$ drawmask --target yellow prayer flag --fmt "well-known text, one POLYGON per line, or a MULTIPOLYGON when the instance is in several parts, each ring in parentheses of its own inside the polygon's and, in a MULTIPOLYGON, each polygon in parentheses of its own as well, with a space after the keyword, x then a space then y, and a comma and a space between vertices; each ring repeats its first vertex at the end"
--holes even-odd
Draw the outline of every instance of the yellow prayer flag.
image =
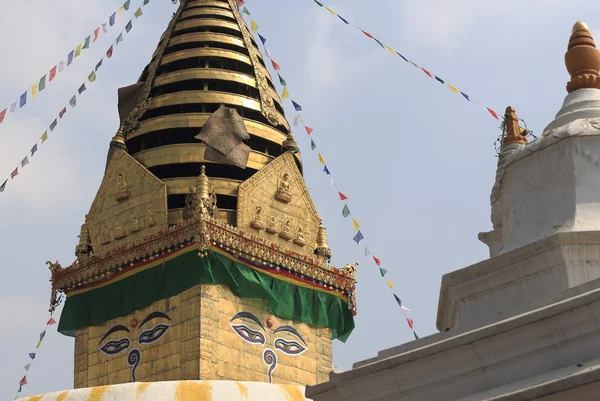
POLYGON ((39 340, 36 346, 36 349, 40 347, 41 344, 41 340, 39 340))
POLYGON ((257 32, 257 31, 259 27, 252 19, 251 22, 251 29, 253 33, 257 32))
POLYGON ((389 46, 385 45, 386 48, 391 54, 396 55, 395 51, 391 48, 389 46))
POLYGON ((356 221, 353 217, 352 222, 353 226, 355 231, 359 231, 360 227, 360 225, 357 220, 356 221))
POLYGON ((118 9, 118 16, 121 16, 123 11, 124 7, 122 4, 118 9))
POLYGON ((336 13, 332 10, 329 8, 325 6, 324 8, 333 15, 336 15, 336 13))
POLYGON ((289 93, 286 87, 284 87, 282 94, 282 100, 287 98, 289 97, 289 93))
POLYGON ((459 94, 461 93, 453 86, 449 84, 446 85, 454 92, 454 93, 458 95, 459 94))
POLYGON ((75 50, 74 57, 78 57, 81 53, 83 45, 81 44, 79 44, 76 48, 75 50))
POLYGON ((320 163, 325 165, 326 164, 324 159, 322 155, 319 152, 318 155, 319 161, 320 163))
POLYGON ((36 98, 35 97, 37 93, 38 87, 36 82, 31 88, 32 96, 32 98, 36 98))
POLYGON ((96 74, 93 70, 89 75, 88 78, 89 82, 94 82, 96 79, 96 74))
POLYGON ((388 288, 394 288, 394 284, 390 281, 386 281, 388 286, 390 287, 388 288))
POLYGON ((46 130, 41 137, 42 144, 43 143, 48 139, 48 135, 46 130))

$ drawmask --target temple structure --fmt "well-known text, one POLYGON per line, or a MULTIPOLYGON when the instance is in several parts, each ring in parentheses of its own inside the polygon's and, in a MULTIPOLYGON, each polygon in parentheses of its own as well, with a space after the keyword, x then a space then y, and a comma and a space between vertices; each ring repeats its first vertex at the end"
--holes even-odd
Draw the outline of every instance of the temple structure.
POLYGON ((66 296, 58 331, 75 338, 75 391, 46 395, 44 399, 147 399, 249 400, 261 399, 304 400, 304 386, 326 382, 332 367, 332 340, 346 340, 354 328, 355 300, 355 264, 339 269, 328 265, 331 257, 324 226, 304 182, 300 155, 262 56, 233 0, 182 0, 137 84, 119 90, 120 127, 110 143, 104 178, 82 226, 74 264, 63 268, 58 262, 47 262, 52 272, 52 309, 66 296))
POLYGON ((571 78, 567 85, 567 95, 562 107, 540 137, 528 143, 523 135, 514 109, 507 107, 503 125, 504 134, 491 201, 493 230, 478 236, 489 248, 491 258, 446 275, 442 279, 437 320, 440 333, 380 352, 377 357, 356 363, 351 371, 330 374, 330 381, 308 388, 307 395, 316 401, 373 401, 377 400, 428 401, 558 401, 562 400, 597 401, 600 397, 600 167, 600 54, 586 24, 578 22, 573 28, 565 58, 566 66, 571 78))

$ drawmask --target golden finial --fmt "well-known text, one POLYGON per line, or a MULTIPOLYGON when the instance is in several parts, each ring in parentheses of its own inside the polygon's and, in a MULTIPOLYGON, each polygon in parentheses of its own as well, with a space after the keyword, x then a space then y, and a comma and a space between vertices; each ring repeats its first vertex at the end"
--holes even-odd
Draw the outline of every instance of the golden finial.
POLYGON ((121 127, 113 137, 111 140, 111 146, 116 146, 124 148, 126 146, 125 143, 125 139, 123 134, 122 127, 121 127))
POLYGON ((566 67, 572 79, 567 84, 567 92, 570 93, 578 89, 591 88, 600 89, 600 53, 596 47, 588 26, 583 21, 578 21, 573 27, 566 54, 565 55, 565 61, 566 67))
POLYGON ((205 173, 205 167, 206 166, 202 165, 200 174, 197 179, 197 192, 200 199, 209 199, 210 197, 210 191, 209 180, 205 173))
POLYGON ((501 144, 504 146, 516 143, 523 144, 527 142, 526 138, 521 133, 522 131, 519 125, 519 120, 513 107, 510 106, 506 108, 504 119, 504 126, 505 130, 503 139, 501 144))
POLYGON ((284 151, 289 151, 293 153, 297 153, 299 152, 299 148, 292 135, 291 130, 282 144, 282 147, 284 151))
POLYGON ((327 231, 322 222, 318 230, 317 241, 317 247, 315 251, 317 255, 324 257, 328 262, 331 258, 331 251, 328 245, 327 236, 327 231))

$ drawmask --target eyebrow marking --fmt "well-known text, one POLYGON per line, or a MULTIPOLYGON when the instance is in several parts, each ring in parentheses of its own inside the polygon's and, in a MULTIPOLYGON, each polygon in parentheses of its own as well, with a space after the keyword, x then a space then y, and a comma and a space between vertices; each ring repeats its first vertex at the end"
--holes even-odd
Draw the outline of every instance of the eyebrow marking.
POLYGON ((102 338, 99 343, 102 343, 110 334, 121 331, 126 331, 124 332, 130 333, 130 330, 126 327, 122 325, 116 325, 106 332, 106 333, 102 338))
POLYGON ((151 313, 141 322, 140 327, 152 319, 160 317, 168 320, 171 321, 171 319, 165 314, 161 312, 156 311, 151 313))
POLYGON ((290 326, 280 326, 280 327, 275 330, 274 330, 273 334, 280 332, 287 332, 291 333, 295 335, 306 345, 307 345, 306 341, 304 339, 297 330, 290 326))
POLYGON ((231 322, 234 320, 241 318, 246 318, 250 319, 260 326, 263 330, 264 331, 265 329, 263 325, 259 319, 256 316, 249 312, 239 312, 229 321, 231 322))

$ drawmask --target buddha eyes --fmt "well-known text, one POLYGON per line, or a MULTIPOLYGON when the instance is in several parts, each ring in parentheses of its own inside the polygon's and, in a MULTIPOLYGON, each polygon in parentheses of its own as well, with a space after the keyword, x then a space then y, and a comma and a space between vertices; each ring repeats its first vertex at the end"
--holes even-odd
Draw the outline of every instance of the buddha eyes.
POLYGON ((265 336, 261 333, 250 328, 242 324, 236 325, 231 325, 232 329, 244 340, 251 343, 255 344, 259 344, 264 346, 266 341, 265 336))
POLYGON ((138 343, 143 344, 149 344, 154 342, 160 339, 167 331, 170 327, 170 325, 164 324, 158 324, 152 328, 141 333, 138 338, 138 343))
POLYGON ((277 338, 274 343, 275 348, 289 355, 298 355, 302 353, 308 349, 302 345, 298 342, 291 340, 285 340, 281 338, 277 338))
POLYGON ((115 355, 129 348, 130 342, 128 338, 122 338, 124 339, 108 341, 99 349, 106 354, 111 355, 115 355))

